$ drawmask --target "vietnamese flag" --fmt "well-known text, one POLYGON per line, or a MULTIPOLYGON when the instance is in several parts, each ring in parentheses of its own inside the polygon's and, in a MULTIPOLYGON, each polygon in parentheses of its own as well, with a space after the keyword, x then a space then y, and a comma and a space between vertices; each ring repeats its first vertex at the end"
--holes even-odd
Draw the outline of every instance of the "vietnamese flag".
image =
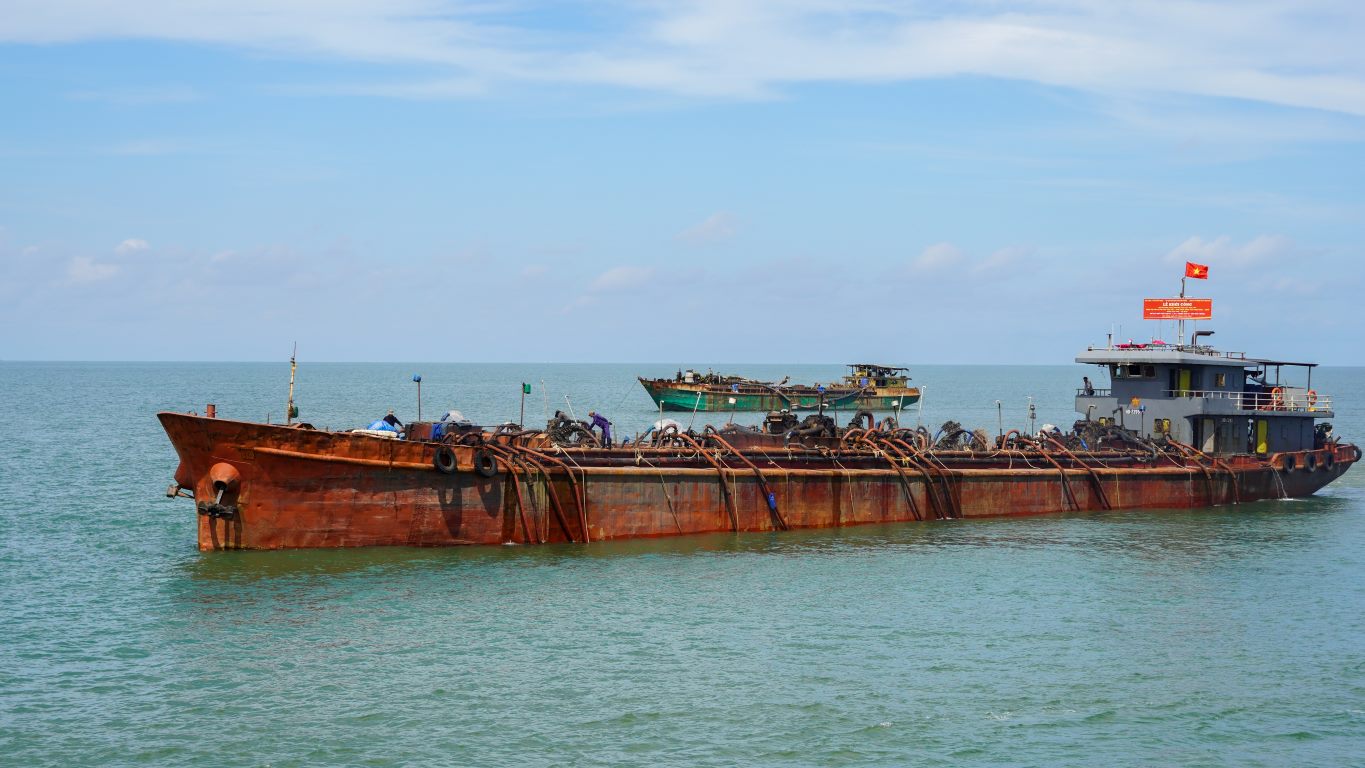
POLYGON ((1185 276, 1189 278, 1204 279, 1208 279, 1208 266, 1187 261, 1185 276))

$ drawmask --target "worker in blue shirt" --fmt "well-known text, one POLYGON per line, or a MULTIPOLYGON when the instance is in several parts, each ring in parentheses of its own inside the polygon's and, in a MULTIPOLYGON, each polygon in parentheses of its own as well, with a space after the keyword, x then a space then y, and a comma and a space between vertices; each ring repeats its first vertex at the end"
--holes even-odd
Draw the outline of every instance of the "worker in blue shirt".
POLYGON ((612 447, 611 426, 611 422, 605 417, 593 411, 588 413, 590 420, 590 430, 593 428, 599 428, 602 433, 601 441, 603 446, 608 448, 612 447))

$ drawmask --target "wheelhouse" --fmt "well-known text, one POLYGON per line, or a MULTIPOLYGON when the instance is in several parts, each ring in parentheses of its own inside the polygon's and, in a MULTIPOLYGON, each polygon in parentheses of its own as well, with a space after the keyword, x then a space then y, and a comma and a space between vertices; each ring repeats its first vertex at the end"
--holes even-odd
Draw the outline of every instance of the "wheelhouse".
POLYGON ((1161 342, 1131 343, 1088 349, 1077 356, 1075 362, 1097 366, 1108 378, 1077 389, 1076 408, 1085 418, 1134 430, 1146 437, 1168 436, 1207 453, 1227 454, 1242 453, 1264 454, 1311 449, 1320 445, 1331 430, 1330 424, 1316 425, 1316 420, 1334 417, 1331 397, 1317 392, 1312 383, 1313 363, 1251 358, 1240 352, 1221 352, 1204 345, 1172 345, 1161 342))
POLYGON ((908 374, 908 368, 864 363, 848 364, 850 371, 849 375, 845 376, 845 380, 849 385, 865 388, 873 387, 882 388, 902 388, 907 386, 911 378, 908 374))

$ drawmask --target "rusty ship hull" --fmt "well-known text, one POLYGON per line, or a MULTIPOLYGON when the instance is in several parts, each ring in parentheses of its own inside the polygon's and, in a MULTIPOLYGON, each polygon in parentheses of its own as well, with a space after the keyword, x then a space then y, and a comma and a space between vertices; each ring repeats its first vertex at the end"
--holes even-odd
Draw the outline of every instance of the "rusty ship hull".
POLYGON ((174 485, 197 498, 200 550, 376 546, 438 546, 584 542, 722 532, 752 532, 945 519, 1004 517, 1110 509, 1184 509, 1311 494, 1342 475, 1361 455, 1351 444, 1270 456, 1237 455, 1217 460, 1147 456, 1134 452, 1032 455, 1009 451, 949 451, 910 456, 895 449, 755 446, 717 448, 563 449, 509 437, 466 446, 381 438, 163 412, 158 415, 180 459, 174 485))

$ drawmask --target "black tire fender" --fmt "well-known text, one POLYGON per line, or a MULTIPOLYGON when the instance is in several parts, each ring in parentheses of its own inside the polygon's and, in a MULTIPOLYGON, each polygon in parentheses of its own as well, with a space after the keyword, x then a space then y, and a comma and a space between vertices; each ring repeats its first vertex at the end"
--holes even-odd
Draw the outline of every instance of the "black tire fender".
POLYGON ((448 445, 438 445, 433 456, 433 465, 436 470, 443 474, 451 474, 455 472, 457 465, 455 452, 448 445))
POLYGON ((495 477, 498 473, 498 467, 496 459, 492 452, 485 449, 479 449, 474 452, 473 457, 473 463, 475 471, 479 476, 487 478, 495 477))

